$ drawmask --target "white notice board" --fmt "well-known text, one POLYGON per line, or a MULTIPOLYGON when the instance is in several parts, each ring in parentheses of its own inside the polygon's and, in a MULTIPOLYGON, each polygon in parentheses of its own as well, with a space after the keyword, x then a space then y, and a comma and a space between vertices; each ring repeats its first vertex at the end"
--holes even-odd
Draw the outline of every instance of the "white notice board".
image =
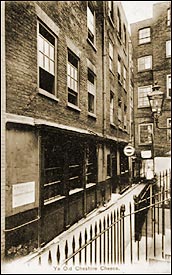
POLYGON ((35 202, 35 182, 25 182, 27 183, 22 183, 14 184, 12 187, 12 206, 13 208, 28 204, 35 202))

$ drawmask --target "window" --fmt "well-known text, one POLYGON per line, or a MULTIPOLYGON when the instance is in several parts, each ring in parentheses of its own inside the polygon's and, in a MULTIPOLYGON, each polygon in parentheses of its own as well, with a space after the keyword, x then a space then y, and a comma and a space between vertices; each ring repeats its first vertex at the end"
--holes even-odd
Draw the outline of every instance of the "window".
POLYGON ((92 183, 96 183, 97 167, 97 158, 96 145, 93 143, 91 143, 87 145, 86 154, 86 184, 92 183))
POLYGON ((118 68, 117 66, 118 72, 118 81, 121 82, 121 59, 118 55, 118 68))
POLYGON ((112 175, 112 165, 111 156, 109 153, 107 156, 107 177, 111 177, 112 175))
POLYGON ((124 129, 127 129, 127 107, 128 106, 124 105, 124 129))
POLYGON ((149 27, 139 30, 139 44, 142 44, 147 43, 151 41, 150 31, 150 27, 149 27))
POLYGON ((113 125, 114 121, 114 94, 111 90, 110 95, 110 123, 112 123, 113 125))
POLYGON ((167 41, 166 42, 166 55, 167 59, 169 57, 171 57, 171 40, 167 41))
POLYGON ((114 16, 113 5, 113 1, 108 1, 108 7, 109 17, 110 17, 113 22, 114 20, 114 16))
POLYGON ((125 66, 123 68, 123 86, 126 91, 126 80, 127 74, 125 66))
POLYGON ((171 75, 167 75, 167 85, 166 83, 167 87, 167 97, 170 97, 171 99, 171 75))
POLYGON ((113 45, 109 40, 109 68, 113 73, 113 45))
POLYGON ((124 33, 123 37, 123 41, 125 48, 127 46, 127 42, 126 44, 127 40, 126 31, 126 27, 127 26, 123 25, 123 31, 124 33))
POLYGON ((170 26, 171 24, 171 12, 170 7, 167 11, 167 26, 170 26))
POLYGON ((120 38, 120 40, 122 36, 121 25, 121 17, 119 9, 117 11, 117 31, 120 38))
POLYGON ((152 56, 143 56, 145 57, 138 58, 138 71, 140 71, 147 70, 152 68, 152 56))
POLYGON ((141 107, 149 107, 149 101, 147 95, 148 93, 152 91, 152 85, 148 85, 150 86, 146 86, 138 87, 138 105, 139 109, 141 107))
POLYGON ((96 95, 95 80, 95 76, 93 72, 89 69, 88 70, 88 112, 96 114, 95 113, 96 105, 96 101, 95 97, 96 95))
POLYGON ((91 3, 88 2, 87 11, 87 20, 88 34, 88 38, 94 45, 95 43, 95 13, 93 8, 91 4, 91 3))
POLYGON ((121 107, 122 103, 121 99, 118 99, 118 119, 121 123, 122 119, 122 107, 121 109, 122 105, 121 107))
POLYGON ((139 143, 142 144, 151 144, 152 142, 152 137, 153 125, 150 123, 146 124, 143 124, 139 125, 139 143))
POLYGON ((67 75, 68 93, 68 102, 74 105, 78 106, 78 64, 79 62, 77 57, 70 51, 68 51, 68 60, 67 71, 67 75))
MULTIPOLYGON (((167 141, 171 141, 171 129, 167 129, 167 141)), ((167 128, 171 128, 171 118, 168 118, 167 121, 167 128)))
POLYGON ((39 28, 38 41, 38 54, 39 74, 39 88, 49 93, 54 94, 55 94, 55 36, 45 27, 40 23, 38 23, 39 28))

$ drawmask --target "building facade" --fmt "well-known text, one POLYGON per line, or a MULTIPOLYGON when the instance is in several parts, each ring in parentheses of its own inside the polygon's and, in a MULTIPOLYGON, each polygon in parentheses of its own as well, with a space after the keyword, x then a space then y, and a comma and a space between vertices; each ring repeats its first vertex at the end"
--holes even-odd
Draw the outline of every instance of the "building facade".
POLYGON ((117 192, 122 191, 128 183, 128 159, 123 152, 124 146, 128 143, 130 135, 129 86, 129 52, 128 45, 129 37, 127 23, 121 4, 113 1, 29 1, 25 2, 13 1, 6 1, 5 6, 5 32, 6 106, 5 115, 6 137, 5 218, 5 248, 7 255, 10 248, 21 244, 32 243, 40 247, 65 230, 92 211, 110 200, 112 191, 117 192))
POLYGON ((138 162, 142 162, 142 174, 144 177, 149 169, 155 172, 153 165, 153 158, 156 159, 166 157, 170 154, 171 146, 171 129, 159 129, 155 127, 151 113, 149 102, 147 95, 152 89, 152 87, 156 81, 161 88, 161 91, 165 93, 165 98, 162 113, 159 119, 159 126, 168 128, 171 127, 171 9, 170 2, 164 2, 160 3, 153 4, 153 17, 148 19, 131 24, 131 38, 134 50, 133 58, 134 57, 134 98, 135 138, 135 144, 138 154, 138 162))

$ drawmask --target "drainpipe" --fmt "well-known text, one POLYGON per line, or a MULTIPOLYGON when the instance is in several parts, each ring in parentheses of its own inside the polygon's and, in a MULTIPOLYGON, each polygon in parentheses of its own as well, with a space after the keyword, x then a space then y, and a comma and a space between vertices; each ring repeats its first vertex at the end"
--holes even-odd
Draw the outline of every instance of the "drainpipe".
MULTIPOLYGON (((103 109, 103 133, 104 141, 106 138, 106 11, 105 7, 106 3, 107 2, 103 1, 103 20, 102 37, 102 81, 103 99, 103 103, 102 101, 103 109)), ((106 157, 105 159, 106 147, 104 142, 103 147, 103 169, 104 173, 103 177, 105 177, 106 173, 105 169, 106 165, 106 157)))

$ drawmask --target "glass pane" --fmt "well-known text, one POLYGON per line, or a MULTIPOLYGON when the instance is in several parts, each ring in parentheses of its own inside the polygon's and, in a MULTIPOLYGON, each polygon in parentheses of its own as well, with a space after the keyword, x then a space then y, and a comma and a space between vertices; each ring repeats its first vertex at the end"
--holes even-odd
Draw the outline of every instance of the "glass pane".
POLYGON ((40 51, 39 53, 39 66, 43 68, 44 64, 43 66, 44 57, 42 53, 40 51))
POLYGON ((49 45, 45 39, 44 44, 44 52, 48 57, 49 55, 49 45))
POLYGON ((43 38, 40 36, 39 35, 38 42, 38 47, 39 51, 43 52, 43 38))
POLYGON ((69 76, 70 74, 70 67, 71 67, 69 63, 67 65, 67 72, 69 76))
POLYGON ((70 77, 68 75, 67 80, 67 84, 69 88, 70 86, 70 77))
POLYGON ((54 46, 53 48, 50 44, 50 59, 54 60, 54 46))
POLYGON ((50 73, 54 75, 54 62, 50 60, 50 73))
POLYGON ((46 56, 44 57, 45 59, 44 58, 45 62, 44 66, 45 70, 49 71, 49 60, 46 56))

